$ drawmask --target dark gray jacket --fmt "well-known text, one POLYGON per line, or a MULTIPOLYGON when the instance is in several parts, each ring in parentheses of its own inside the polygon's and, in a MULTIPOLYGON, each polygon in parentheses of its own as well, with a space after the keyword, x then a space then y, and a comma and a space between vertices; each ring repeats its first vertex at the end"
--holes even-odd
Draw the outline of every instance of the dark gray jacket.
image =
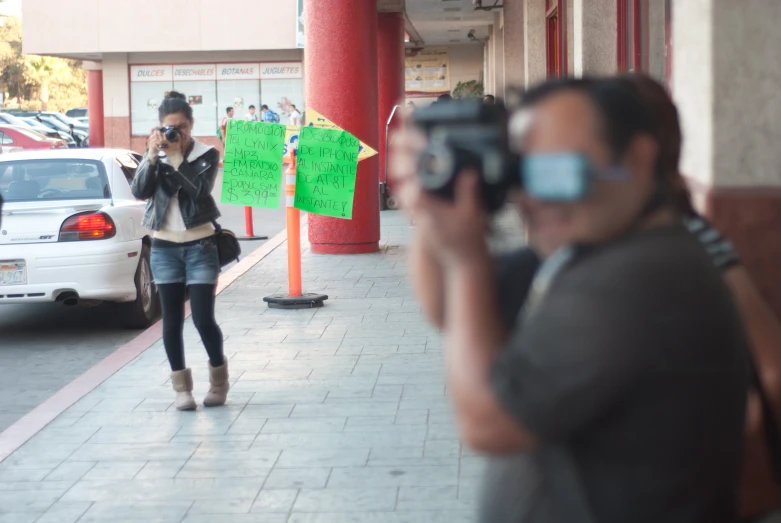
POLYGON ((219 166, 219 152, 214 148, 194 140, 179 168, 175 169, 161 157, 153 166, 145 155, 138 168, 131 188, 134 196, 141 200, 147 200, 147 206, 143 220, 143 226, 154 231, 159 229, 165 217, 171 197, 178 193, 178 199, 183 219, 188 230, 214 221, 221 215, 211 194, 219 166))

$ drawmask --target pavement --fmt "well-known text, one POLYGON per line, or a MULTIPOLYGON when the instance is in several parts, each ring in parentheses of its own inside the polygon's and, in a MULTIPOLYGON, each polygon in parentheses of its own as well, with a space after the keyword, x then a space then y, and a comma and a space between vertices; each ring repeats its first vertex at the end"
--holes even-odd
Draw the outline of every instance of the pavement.
MULTIPOLYGON (((68 307, 55 303, 39 305, 5 305, 0 308, 0 369, 4 369, 0 382, 0 395, 4 400, 0 405, 0 433, 96 363, 137 336, 140 331, 123 329, 116 307, 109 306, 89 307, 68 307)), ((254 235, 271 237, 285 229, 285 208, 281 205, 279 209, 253 209, 254 235)), ((240 236, 245 236, 244 207, 224 204, 220 206, 222 216, 220 223, 240 236)), ((264 245, 264 240, 242 241, 242 248, 245 256, 264 245)), ((217 179, 213 195, 218 203, 220 199, 221 178, 217 179)))
MULTIPOLYGON (((224 333, 232 386, 227 406, 184 413, 173 409, 169 370, 162 346, 159 324, 118 350, 0 435, 0 523, 174 522, 353 523, 457 523, 473 521, 483 460, 460 444, 446 393, 441 337, 424 321, 408 281, 405 254, 410 224, 398 212, 383 212, 380 254, 318 257, 303 244, 304 291, 330 295, 323 308, 292 311, 268 309, 261 298, 286 289, 287 249, 283 237, 273 239, 223 276, 216 314, 224 333)), ((207 390, 206 356, 190 320, 185 327, 188 363, 193 369, 199 401, 207 390)))

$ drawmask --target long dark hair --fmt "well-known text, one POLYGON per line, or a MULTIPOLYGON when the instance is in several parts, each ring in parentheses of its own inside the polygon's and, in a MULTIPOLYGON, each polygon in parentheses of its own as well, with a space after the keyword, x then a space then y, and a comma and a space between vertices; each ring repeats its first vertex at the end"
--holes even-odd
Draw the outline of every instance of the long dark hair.
POLYGON ((658 157, 658 168, 663 174, 671 197, 676 210, 685 215, 696 214, 688 187, 679 170, 679 165, 683 139, 678 112, 674 102, 663 85, 646 75, 634 73, 619 75, 618 80, 624 82, 629 88, 634 90, 636 94, 649 110, 655 120, 657 129, 656 136, 659 148, 658 157))
POLYGON ((194 121, 192 108, 187 101, 186 96, 182 93, 175 91, 170 91, 165 93, 165 97, 158 110, 159 120, 162 121, 167 116, 173 114, 183 114, 191 123, 194 121))
MULTIPOLYGON (((634 138, 644 134, 656 138, 656 125, 646 106, 625 83, 615 78, 564 78, 546 82, 527 91, 522 97, 520 104, 521 108, 534 106, 556 94, 568 91, 580 93, 588 98, 598 113, 602 133, 611 150, 614 160, 618 160, 626 153, 634 138)), ((657 171, 657 175, 661 177, 662 173, 657 171)))

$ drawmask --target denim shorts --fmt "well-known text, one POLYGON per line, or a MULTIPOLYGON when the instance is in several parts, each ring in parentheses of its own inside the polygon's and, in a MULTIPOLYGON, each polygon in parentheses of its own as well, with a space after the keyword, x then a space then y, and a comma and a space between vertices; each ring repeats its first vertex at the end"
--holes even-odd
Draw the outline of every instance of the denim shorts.
POLYGON ((217 248, 214 238, 210 237, 202 240, 181 245, 176 245, 166 242, 154 242, 151 251, 151 268, 155 284, 187 283, 185 285, 202 284, 216 284, 220 271, 220 266, 217 248), (166 246, 158 246, 162 244, 166 246))

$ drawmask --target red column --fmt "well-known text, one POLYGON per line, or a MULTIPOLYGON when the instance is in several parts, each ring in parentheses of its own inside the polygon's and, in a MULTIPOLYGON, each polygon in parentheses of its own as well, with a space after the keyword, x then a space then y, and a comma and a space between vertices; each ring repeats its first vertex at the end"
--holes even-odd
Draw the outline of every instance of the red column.
POLYGON ((105 147, 104 128, 103 78, 102 70, 87 70, 87 77, 88 105, 89 132, 90 130, 89 142, 91 147, 105 147))
MULTIPOLYGON (((379 157, 380 179, 387 181, 392 185, 385 172, 386 159, 385 154, 386 147, 385 140, 385 132, 388 119, 395 105, 403 105, 405 97, 404 49, 405 22, 403 13, 396 12, 392 13, 379 13, 378 18, 378 96, 379 118, 379 157)), ((394 125, 399 121, 395 115, 394 125)))
MULTIPOLYGON (((304 0, 304 9, 306 18, 305 41, 305 74, 307 107, 316 110, 373 148, 378 149, 377 66, 377 21, 376 2, 365 0, 304 0)), ((313 254, 355 254, 379 251, 379 159, 376 155, 360 162, 358 167, 352 221, 309 214, 309 239, 313 254)))

